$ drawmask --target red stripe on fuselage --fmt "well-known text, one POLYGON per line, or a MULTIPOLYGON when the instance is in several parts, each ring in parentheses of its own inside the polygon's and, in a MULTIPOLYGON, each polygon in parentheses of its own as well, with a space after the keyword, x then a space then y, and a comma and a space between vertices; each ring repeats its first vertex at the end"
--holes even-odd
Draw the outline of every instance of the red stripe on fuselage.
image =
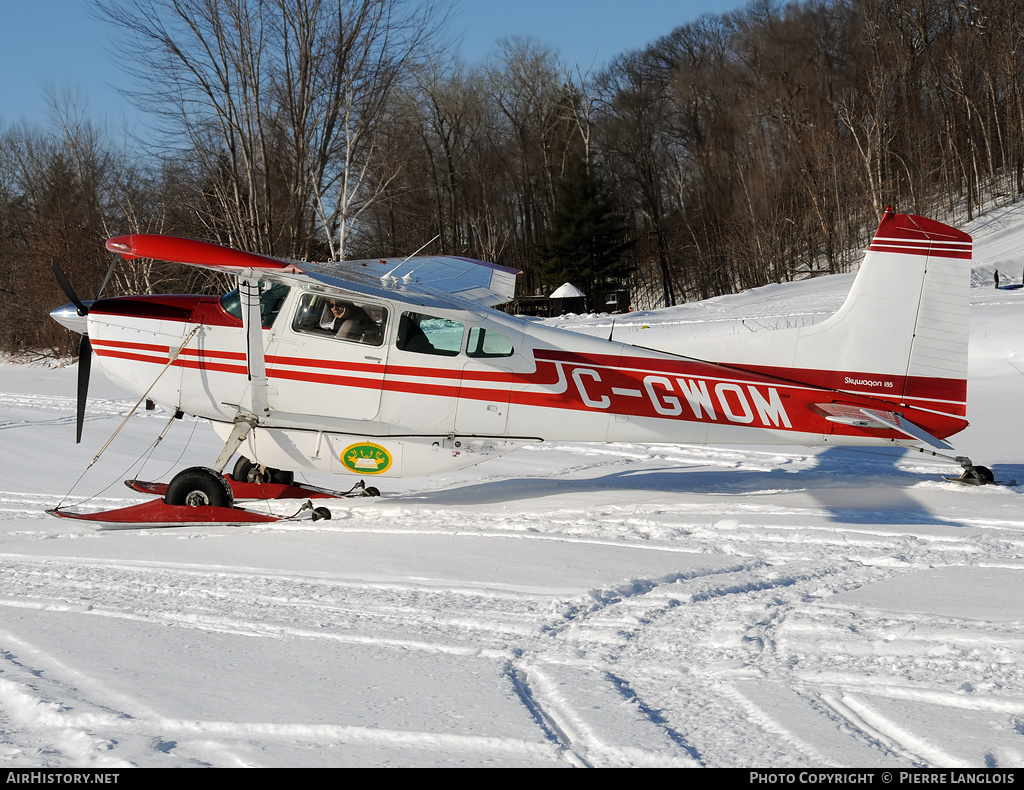
POLYGON ((96 339, 90 342, 94 349, 126 349, 134 351, 147 351, 157 353, 169 354, 169 345, 147 344, 123 341, 103 340, 96 339))
MULTIPOLYGON (((949 399, 919 395, 912 406, 901 406, 908 418, 941 438, 963 429, 965 385, 962 381, 756 366, 741 368, 691 360, 575 353, 556 349, 536 349, 536 369, 528 372, 452 370, 418 366, 373 364, 277 355, 268 357, 267 377, 308 383, 477 400, 501 400, 524 406, 584 411, 659 419, 745 425, 803 432, 877 436, 878 432, 828 422, 809 408, 815 403, 836 402, 873 408, 898 405, 905 382, 918 390, 951 395, 949 399)), ((243 375, 247 373, 244 353, 209 349, 186 349, 174 364, 182 367, 243 375)), ((96 341, 99 356, 165 365, 169 355, 168 346, 117 341, 96 341)))

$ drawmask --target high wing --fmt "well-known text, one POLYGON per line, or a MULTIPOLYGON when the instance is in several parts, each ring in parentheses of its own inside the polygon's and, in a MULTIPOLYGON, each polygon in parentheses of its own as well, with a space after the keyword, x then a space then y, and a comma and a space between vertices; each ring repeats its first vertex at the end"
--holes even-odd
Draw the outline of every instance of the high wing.
POLYGON ((108 239, 105 248, 128 259, 145 258, 184 264, 247 276, 266 276, 271 279, 295 282, 315 282, 350 291, 387 298, 427 307, 491 307, 514 298, 515 280, 520 271, 495 264, 457 256, 424 256, 405 259, 382 259, 319 263, 288 261, 238 250, 211 243, 157 234, 133 234, 108 239))

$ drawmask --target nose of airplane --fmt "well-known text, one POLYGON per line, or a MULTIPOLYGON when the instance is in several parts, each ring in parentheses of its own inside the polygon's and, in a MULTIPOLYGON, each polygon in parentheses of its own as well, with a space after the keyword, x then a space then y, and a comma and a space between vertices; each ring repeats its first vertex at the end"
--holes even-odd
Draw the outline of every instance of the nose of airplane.
MULTIPOLYGON (((82 315, 74 304, 70 303, 61 306, 51 311, 50 316, 61 325, 83 335, 87 333, 87 315, 82 315)), ((92 302, 84 302, 83 305, 87 308, 91 306, 92 302)))

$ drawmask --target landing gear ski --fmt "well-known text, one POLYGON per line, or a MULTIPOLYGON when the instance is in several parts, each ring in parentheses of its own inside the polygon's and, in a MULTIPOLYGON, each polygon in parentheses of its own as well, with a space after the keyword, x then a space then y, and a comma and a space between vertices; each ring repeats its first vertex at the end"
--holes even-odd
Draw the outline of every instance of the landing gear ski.
POLYGON ((329 520, 333 516, 327 507, 313 507, 312 499, 374 497, 381 495, 378 490, 360 480, 346 492, 332 491, 302 484, 266 483, 239 481, 228 475, 222 475, 207 467, 191 467, 175 475, 169 484, 126 479, 125 484, 134 491, 155 495, 161 498, 116 510, 93 513, 76 513, 58 508, 46 511, 52 516, 112 524, 146 526, 181 526, 203 524, 246 524, 297 521, 307 510, 312 521, 329 520), (305 503, 294 515, 282 517, 251 511, 234 505, 237 500, 269 500, 274 499, 306 499, 305 503))
MULTIPOLYGON (((352 488, 344 492, 326 489, 301 483, 254 482, 231 475, 218 476, 230 490, 232 500, 312 499, 331 499, 381 496, 379 490, 371 486, 366 486, 363 480, 359 480, 352 488)), ((171 489, 179 477, 185 476, 185 472, 196 473, 202 467, 195 467, 175 476, 169 484, 132 479, 124 481, 126 486, 135 491, 167 498, 171 489)), ((168 504, 188 504, 176 500, 172 503, 168 498, 168 504)), ((208 480, 204 483, 213 487, 208 480)), ((191 481, 191 476, 187 476, 187 480, 191 481)), ((212 470, 205 470, 212 474, 212 470)))

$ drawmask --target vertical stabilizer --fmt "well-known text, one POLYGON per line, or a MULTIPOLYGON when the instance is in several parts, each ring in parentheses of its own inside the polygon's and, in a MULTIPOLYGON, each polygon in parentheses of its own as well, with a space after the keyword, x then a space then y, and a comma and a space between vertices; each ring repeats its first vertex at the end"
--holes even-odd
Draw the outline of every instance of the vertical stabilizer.
POLYGON ((958 400, 965 400, 968 362, 970 264, 972 253, 972 238, 965 233, 929 219, 886 212, 868 252, 901 257, 888 265, 909 266, 908 260, 915 260, 923 267, 921 291, 906 369, 905 398, 919 397, 958 400))
POLYGON ((894 213, 888 208, 871 243, 847 299, 837 313, 823 323, 798 331, 793 360, 794 368, 842 373, 842 379, 829 382, 836 389, 874 395, 963 415, 966 398, 970 271, 973 239, 965 233, 927 218, 894 213))
POLYGON ((660 350, 774 375, 791 380, 962 417, 966 409, 966 393, 971 243, 970 235, 931 219, 895 213, 887 208, 843 306, 827 320, 811 326, 697 340, 674 340, 658 346, 660 350))

